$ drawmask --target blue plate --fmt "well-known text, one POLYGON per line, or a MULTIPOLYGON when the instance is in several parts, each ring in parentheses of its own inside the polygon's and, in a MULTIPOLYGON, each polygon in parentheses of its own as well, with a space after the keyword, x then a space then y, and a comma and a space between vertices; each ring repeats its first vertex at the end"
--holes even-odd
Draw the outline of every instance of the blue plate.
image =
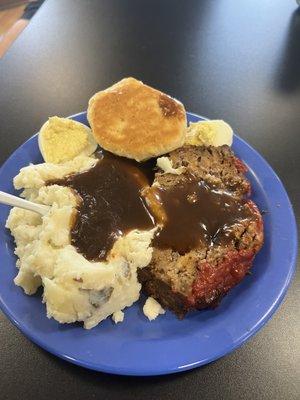
MULTIPOLYGON (((4 226, 9 210, 7 206, 0 206, 0 252, 1 256, 0 279, 0 305, 2 310, 15 325, 31 340, 46 350, 66 360, 87 368, 110 373, 128 375, 155 375, 179 372, 204 365, 225 355, 241 345, 258 331, 268 321, 283 299, 292 278, 295 264, 297 237, 295 220, 292 208, 284 187, 272 169, 258 153, 239 137, 235 135, 233 149, 238 157, 245 161, 249 169, 248 176, 253 188, 253 199, 261 210, 265 210, 264 218, 265 230, 265 244, 255 260, 252 275, 247 277, 225 297, 217 309, 191 313, 182 321, 177 320, 175 316, 169 312, 150 323, 142 314, 143 298, 125 312, 125 321, 117 326, 108 319, 92 330, 84 330, 80 324, 60 325, 54 319, 48 320, 40 295, 28 296, 23 293, 22 289, 14 285, 13 280, 17 272, 15 265, 14 241, 4 226)), ((16 194, 12 182, 14 176, 18 173, 20 168, 29 164, 42 162, 36 135, 17 149, 0 169, 0 190, 16 194)), ((76 120, 87 124, 86 113, 81 113, 71 117, 76 120)), ((193 114, 188 114, 188 119, 193 122, 204 119, 193 114)))

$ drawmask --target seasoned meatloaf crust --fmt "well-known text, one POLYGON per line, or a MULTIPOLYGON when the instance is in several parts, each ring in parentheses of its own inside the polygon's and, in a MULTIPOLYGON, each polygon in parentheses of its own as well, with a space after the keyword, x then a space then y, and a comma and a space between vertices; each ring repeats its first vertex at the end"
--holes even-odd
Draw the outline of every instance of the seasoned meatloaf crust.
MULTIPOLYGON (((261 215, 257 207, 252 201, 247 199, 250 193, 250 184, 244 175, 247 169, 243 163, 236 157, 228 146, 215 147, 209 146, 185 146, 169 153, 174 168, 185 167, 185 171, 182 175, 167 174, 160 171, 156 174, 153 187, 159 187, 167 190, 175 188, 187 179, 191 175, 204 184, 209 186, 213 190, 223 191, 231 195, 246 210, 249 217, 236 223, 229 227, 229 240, 210 242, 200 241, 197 246, 184 253, 168 248, 154 247, 152 260, 148 267, 139 270, 139 279, 146 294, 155 298, 164 308, 172 310, 181 319, 190 310, 216 306, 222 298, 228 291, 242 280, 251 267, 254 257, 261 247, 263 242, 263 224, 261 215)), ((178 221, 178 229, 180 229, 180 221, 178 221)))

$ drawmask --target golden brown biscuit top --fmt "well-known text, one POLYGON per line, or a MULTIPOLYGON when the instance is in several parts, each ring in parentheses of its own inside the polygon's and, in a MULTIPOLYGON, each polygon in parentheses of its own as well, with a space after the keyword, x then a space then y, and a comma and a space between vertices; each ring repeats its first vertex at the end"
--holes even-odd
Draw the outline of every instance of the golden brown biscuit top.
POLYGON ((126 78, 111 87, 94 95, 89 102, 88 117, 96 140, 103 148, 119 155, 135 159, 139 161, 166 153, 182 145, 185 137, 186 121, 185 109, 181 103, 161 92, 148 86, 133 78, 126 78))

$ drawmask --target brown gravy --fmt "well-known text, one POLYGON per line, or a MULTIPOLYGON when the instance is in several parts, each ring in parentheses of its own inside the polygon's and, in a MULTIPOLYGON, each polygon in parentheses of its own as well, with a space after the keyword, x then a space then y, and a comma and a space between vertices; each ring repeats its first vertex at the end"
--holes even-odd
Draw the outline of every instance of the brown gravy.
POLYGON ((153 246, 159 248, 171 248, 181 254, 184 254, 189 251, 198 246, 200 242, 204 243, 209 245, 213 243, 223 243, 230 240, 229 228, 234 224, 238 223, 246 219, 252 218, 248 207, 245 207, 245 201, 237 200, 231 195, 223 191, 211 188, 201 181, 200 182, 192 177, 188 179, 172 188, 165 190, 161 188, 152 188, 156 193, 155 197, 160 203, 164 211, 164 217, 165 221, 163 227, 155 236, 153 246))
POLYGON ((142 189, 153 182, 152 164, 146 163, 138 168, 138 163, 106 152, 102 152, 99 160, 94 167, 84 172, 74 174, 62 179, 50 182, 47 184, 58 184, 72 188, 80 198, 74 223, 71 229, 71 243, 89 260, 95 261, 104 260, 118 237, 134 229, 148 230, 154 227, 153 219, 146 207, 141 194, 142 189))
POLYGON ((145 163, 140 163, 102 151, 99 155, 99 160, 94 167, 87 171, 74 174, 62 179, 48 182, 48 184, 58 184, 72 188, 79 197, 79 201, 71 232, 71 242, 84 257, 92 261, 104 260, 118 238, 134 229, 149 230, 155 226, 154 219, 157 223, 164 222, 163 227, 157 232, 152 244, 157 248, 171 248, 181 254, 185 253, 198 246, 200 241, 206 244, 221 243, 230 239, 229 228, 234 224, 253 217, 251 213, 243 200, 237 200, 228 193, 208 187, 205 183, 190 176, 181 183, 170 189, 155 187, 150 187, 154 179, 154 170, 156 159, 145 163), (147 205, 141 193, 146 188, 147 205), (159 208, 163 218, 157 217, 159 208))
POLYGON ((200 242, 205 243, 209 245, 213 243, 223 243, 230 240, 229 229, 232 225, 252 217, 249 209, 244 205, 245 201, 237 200, 230 194, 223 191, 211 188, 202 181, 198 181, 192 176, 188 179, 172 188, 165 190, 161 188, 155 188, 156 194, 156 198, 160 202, 165 214, 165 221, 163 227, 156 235, 154 239, 154 247, 163 248, 170 248, 181 254, 184 254, 198 246, 200 242))

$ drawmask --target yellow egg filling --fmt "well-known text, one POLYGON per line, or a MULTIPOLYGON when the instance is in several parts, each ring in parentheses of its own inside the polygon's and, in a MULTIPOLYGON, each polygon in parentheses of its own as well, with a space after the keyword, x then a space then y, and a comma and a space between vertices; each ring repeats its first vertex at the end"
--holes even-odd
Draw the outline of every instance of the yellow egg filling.
POLYGON ((80 154, 88 144, 88 134, 86 129, 80 124, 69 119, 56 117, 49 118, 48 122, 43 128, 40 134, 41 136, 41 142, 44 158, 46 162, 55 163, 60 163, 68 161, 80 154))

